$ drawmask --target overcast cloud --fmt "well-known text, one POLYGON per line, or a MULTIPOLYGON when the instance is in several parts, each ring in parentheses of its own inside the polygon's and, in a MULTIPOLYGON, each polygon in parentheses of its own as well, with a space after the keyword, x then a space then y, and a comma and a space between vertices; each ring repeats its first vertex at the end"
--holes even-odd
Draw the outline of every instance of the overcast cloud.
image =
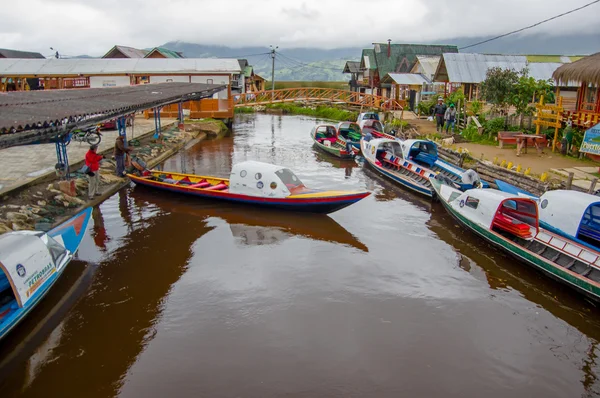
MULTIPOLYGON (((383 42, 389 38, 397 42, 426 41, 442 41, 446 38, 471 37, 505 33, 585 4, 590 0, 576 0, 569 2, 554 0, 308 0, 301 1, 266 0, 104 0, 14 0, 0 27, 0 47, 36 51, 48 56, 52 46, 65 55, 102 55, 115 44, 126 45, 140 48, 151 47, 175 40, 204 44, 226 45, 230 47, 278 45, 282 48, 303 47, 329 48, 366 45, 374 41, 383 42)), ((531 33, 565 34, 572 33, 598 33, 600 39, 600 2, 588 8, 530 30, 531 33)))

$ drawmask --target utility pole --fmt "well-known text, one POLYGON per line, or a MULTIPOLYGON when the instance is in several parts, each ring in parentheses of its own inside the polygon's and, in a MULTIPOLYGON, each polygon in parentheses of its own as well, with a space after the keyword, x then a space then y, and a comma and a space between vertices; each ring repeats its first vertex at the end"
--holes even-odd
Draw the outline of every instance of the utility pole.
POLYGON ((274 49, 272 45, 269 47, 271 48, 272 66, 272 90, 275 90, 275 61, 276 51, 278 48, 278 46, 277 45, 274 49))

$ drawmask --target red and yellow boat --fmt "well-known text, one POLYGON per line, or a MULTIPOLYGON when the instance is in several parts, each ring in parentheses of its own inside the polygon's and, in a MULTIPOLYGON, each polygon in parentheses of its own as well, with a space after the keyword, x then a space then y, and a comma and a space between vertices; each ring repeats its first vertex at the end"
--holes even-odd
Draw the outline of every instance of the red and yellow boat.
POLYGON ((253 161, 245 161, 234 166, 228 179, 171 172, 159 171, 147 171, 140 176, 132 174, 127 175, 137 184, 163 190, 202 197, 287 210, 327 214, 344 208, 368 196, 370 192, 331 191, 312 189, 307 188, 293 172, 285 167, 253 161))

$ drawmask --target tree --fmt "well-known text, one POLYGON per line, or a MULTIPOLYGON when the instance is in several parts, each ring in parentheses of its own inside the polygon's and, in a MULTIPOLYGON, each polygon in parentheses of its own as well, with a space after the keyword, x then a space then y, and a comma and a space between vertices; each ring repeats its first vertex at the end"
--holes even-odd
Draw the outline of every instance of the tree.
POLYGON ((553 86, 551 80, 536 80, 532 77, 528 76, 528 70, 524 69, 520 74, 520 76, 513 88, 510 99, 510 103, 515 107, 516 114, 520 116, 520 125, 522 128, 523 116, 526 115, 532 115, 535 110, 535 106, 536 98, 543 96, 545 101, 550 102, 554 102, 553 86))
POLYGON ((513 93, 513 89, 519 78, 519 74, 515 71, 511 69, 503 69, 499 67, 492 67, 486 73, 486 77, 485 81, 481 83, 481 89, 483 97, 486 101, 494 105, 496 108, 505 109, 511 104, 511 98, 513 93))

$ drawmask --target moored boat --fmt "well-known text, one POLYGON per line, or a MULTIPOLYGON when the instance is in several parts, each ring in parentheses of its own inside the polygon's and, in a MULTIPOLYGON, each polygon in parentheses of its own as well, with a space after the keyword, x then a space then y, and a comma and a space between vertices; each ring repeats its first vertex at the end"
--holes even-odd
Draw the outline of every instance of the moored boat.
POLYGON ((449 213, 464 226, 504 251, 550 276, 595 300, 600 302, 600 252, 561 236, 540 226, 537 202, 531 198, 491 189, 471 189, 463 192, 447 184, 442 177, 429 178, 438 198, 449 213))
POLYGON ((0 235, 0 339, 7 335, 12 329, 24 319, 27 315, 45 296, 61 275, 77 251, 85 233, 93 208, 87 208, 72 218, 46 233, 39 231, 19 231, 11 232, 0 235))
MULTIPOLYGON (((461 185, 461 189, 465 188, 462 184, 464 173, 467 171, 451 164, 439 158, 437 146, 433 141, 418 139, 402 140, 401 145, 404 158, 426 167, 433 172, 437 174, 441 174, 455 183, 461 185)), ((488 188, 489 184, 485 181, 481 181, 481 187, 488 188)))
POLYGON ((137 184, 168 191, 201 197, 287 210, 317 213, 330 213, 348 206, 368 196, 370 192, 358 192, 309 189, 301 181, 290 169, 280 166, 254 161, 246 161, 237 164, 232 168, 229 179, 162 171, 149 171, 140 176, 131 174, 127 175, 137 184))
POLYGON ((337 125, 338 133, 338 138, 346 144, 346 148, 348 148, 348 144, 350 145, 352 150, 354 154, 358 154, 360 151, 360 140, 362 136, 361 130, 360 126, 356 123, 352 122, 342 122, 337 125))
POLYGON ((358 115, 356 123, 360 126, 361 129, 363 129, 366 123, 371 120, 380 121, 379 114, 375 112, 363 112, 358 115))
POLYGON ((371 119, 363 122, 362 128, 362 135, 364 136, 370 133, 372 137, 377 138, 384 138, 393 140, 398 138, 390 134, 384 133, 385 130, 382 123, 378 120, 371 119))
MULTIPOLYGON (((402 147, 404 143, 396 140, 384 139, 374 139, 367 141, 363 138, 361 141, 361 147, 363 155, 370 166, 386 177, 411 190, 429 197, 433 197, 433 192, 429 178, 436 177, 437 173, 426 167, 405 156, 402 147)), ((479 178, 474 171, 461 172, 460 177, 450 179, 456 184, 462 189, 466 189, 471 188, 480 184, 479 178)), ((429 144, 434 147, 434 143, 429 144)))
POLYGON ((595 195, 572 190, 554 190, 545 192, 539 198, 529 192, 501 180, 494 180, 499 190, 521 196, 526 196, 537 200, 539 207, 539 219, 542 227, 560 235, 600 251, 600 198, 595 195))
POLYGON ((310 135, 313 140, 315 146, 325 152, 340 158, 352 158, 354 154, 351 148, 351 145, 344 140, 341 140, 338 135, 338 131, 336 127, 332 125, 316 125, 311 131, 310 135))

